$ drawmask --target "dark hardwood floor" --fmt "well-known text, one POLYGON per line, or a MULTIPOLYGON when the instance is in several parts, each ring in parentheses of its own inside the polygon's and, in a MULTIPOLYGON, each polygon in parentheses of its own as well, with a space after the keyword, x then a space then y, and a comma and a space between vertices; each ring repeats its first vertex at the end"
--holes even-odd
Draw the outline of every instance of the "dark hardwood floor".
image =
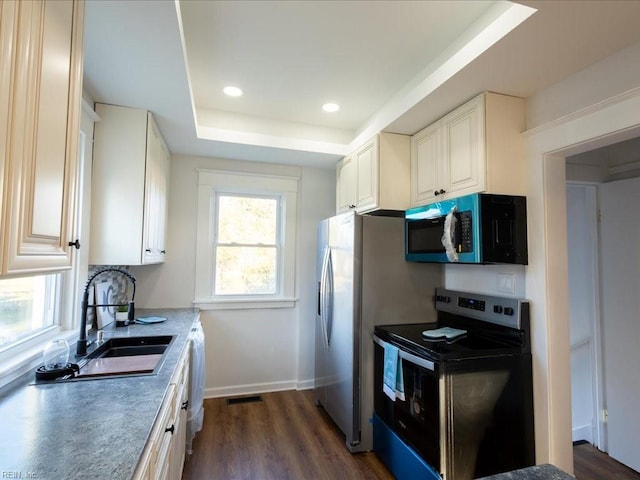
POLYGON ((186 462, 182 480, 245 480, 377 479, 386 480, 394 478, 373 453, 350 454, 346 448, 344 437, 327 418, 323 410, 315 406, 312 391, 288 391, 261 395, 263 401, 227 405, 224 399, 205 399, 205 413, 203 430, 196 436, 193 446, 194 452, 186 462))
MULTIPOLYGON (((196 436, 193 446, 194 453, 186 461, 182 480, 301 480, 368 479, 390 480, 394 478, 373 453, 350 454, 344 444, 344 437, 332 423, 321 408, 316 407, 312 391, 288 391, 284 392, 261 394, 262 401, 232 404, 228 405, 224 399, 205 399, 205 416, 203 430, 196 436)), ((640 480, 640 474, 612 459, 589 444, 574 446, 574 472, 577 480, 640 480)))
POLYGON ((640 480, 640 473, 639 473, 616 461, 590 444, 587 443, 574 446, 574 474, 577 480, 640 480))

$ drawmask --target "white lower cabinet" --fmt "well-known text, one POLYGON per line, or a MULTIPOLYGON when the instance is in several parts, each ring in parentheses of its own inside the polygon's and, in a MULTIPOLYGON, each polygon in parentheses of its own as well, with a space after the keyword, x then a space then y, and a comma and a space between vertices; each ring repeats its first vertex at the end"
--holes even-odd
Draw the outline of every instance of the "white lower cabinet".
POLYGON ((174 424, 175 428, 171 462, 171 479, 181 480, 186 454, 187 413, 189 402, 189 396, 190 388, 189 384, 190 378, 190 355, 188 350, 181 361, 182 365, 178 370, 182 373, 177 380, 176 403, 176 410, 174 413, 174 424))
POLYGON ((136 480, 181 480, 185 458, 186 427, 189 385, 188 384, 190 376, 189 349, 188 347, 181 357, 167 392, 158 416, 137 467, 133 477, 136 480))

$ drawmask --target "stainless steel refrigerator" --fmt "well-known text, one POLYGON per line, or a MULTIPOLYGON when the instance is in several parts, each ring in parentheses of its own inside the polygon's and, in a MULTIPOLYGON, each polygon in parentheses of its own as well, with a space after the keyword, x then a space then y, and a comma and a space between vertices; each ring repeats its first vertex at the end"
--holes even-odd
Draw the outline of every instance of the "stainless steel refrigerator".
POLYGON ((373 415, 373 330, 375 325, 428 322, 437 320, 432 297, 436 287, 442 285, 442 267, 437 264, 422 264, 404 261, 404 221, 403 217, 368 216, 346 213, 322 221, 318 228, 316 337, 315 348, 315 395, 317 404, 322 406, 345 435, 347 448, 352 452, 368 451, 372 449, 372 428, 370 420, 373 415))

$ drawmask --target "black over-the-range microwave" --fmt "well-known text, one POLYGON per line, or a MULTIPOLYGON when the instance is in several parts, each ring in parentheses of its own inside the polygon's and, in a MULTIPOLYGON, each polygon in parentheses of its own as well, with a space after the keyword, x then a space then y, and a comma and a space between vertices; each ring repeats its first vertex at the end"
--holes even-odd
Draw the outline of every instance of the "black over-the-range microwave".
POLYGON ((520 264, 524 265, 528 263, 526 198, 522 196, 487 194, 478 193, 434 203, 405 211, 405 257, 407 261, 441 263, 498 264, 520 264))

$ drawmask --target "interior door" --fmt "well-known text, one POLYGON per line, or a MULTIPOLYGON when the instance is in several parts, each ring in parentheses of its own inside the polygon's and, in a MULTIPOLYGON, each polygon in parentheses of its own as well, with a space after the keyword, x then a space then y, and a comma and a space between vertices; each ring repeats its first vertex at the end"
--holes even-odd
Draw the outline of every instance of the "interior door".
POLYGON ((640 416, 637 411, 640 394, 640 325, 638 314, 640 310, 640 255, 637 250, 640 245, 640 223, 637 219, 637 209, 640 204, 640 179, 636 178, 603 184, 600 187, 601 214, 602 292, 605 405, 608 412, 607 433, 608 455, 640 472, 640 444, 637 439, 640 428, 640 416))
POLYGON ((601 445, 598 433, 597 396, 598 357, 597 346, 597 326, 599 306, 599 290, 597 260, 596 186, 589 185, 567 184, 567 238, 570 247, 568 251, 569 291, 569 307, 571 363, 572 411, 572 435, 573 441, 585 440, 597 446, 601 445))

